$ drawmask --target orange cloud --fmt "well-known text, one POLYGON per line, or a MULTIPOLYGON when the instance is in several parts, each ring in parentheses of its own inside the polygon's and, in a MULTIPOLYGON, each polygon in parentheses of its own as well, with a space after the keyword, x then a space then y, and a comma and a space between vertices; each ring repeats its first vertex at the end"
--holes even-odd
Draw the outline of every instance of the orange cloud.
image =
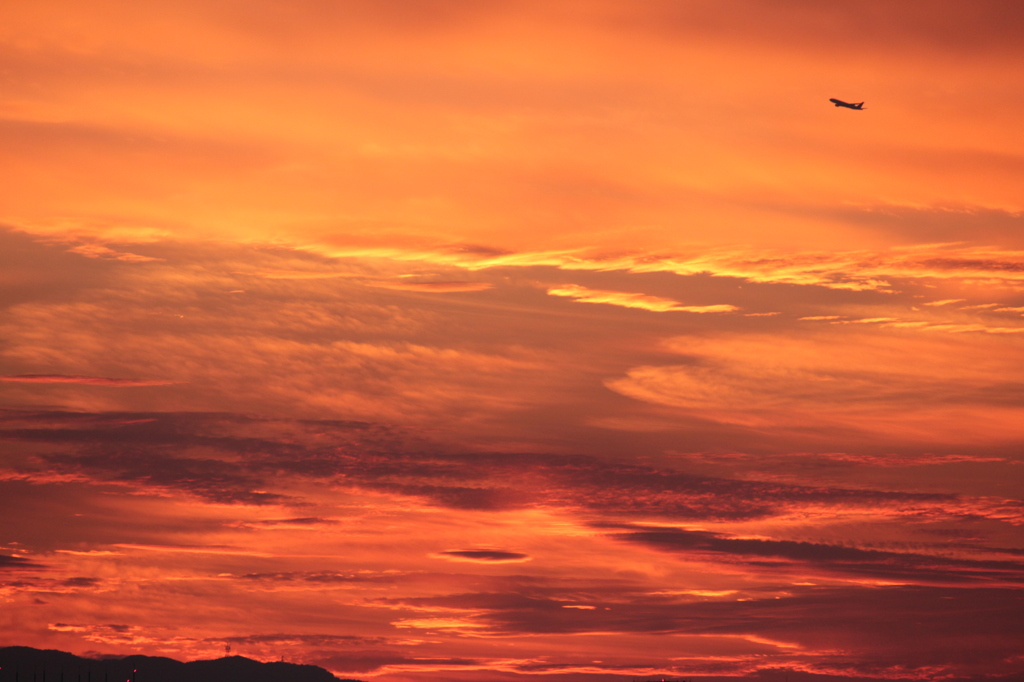
POLYGON ((432 555, 433 557, 457 561, 463 561, 489 563, 514 563, 528 561, 532 558, 523 553, 489 549, 474 549, 470 550, 446 550, 432 555))
POLYGON ((991 354, 992 340, 938 341, 832 335, 799 339, 774 338, 770 346, 753 337, 725 337, 711 341, 675 340, 669 347, 698 361, 675 365, 633 367, 624 377, 607 379, 608 388, 639 400, 674 406, 707 418, 765 428, 821 428, 829 425, 939 442, 951 438, 998 442, 1024 435, 1016 425, 1020 415, 1014 397, 1019 389, 1015 356, 1001 357, 991 354), (954 346, 965 361, 951 368, 946 359, 954 346))
POLYGON ((100 244, 84 244, 68 249, 68 252, 77 254, 92 258, 117 260, 131 262, 143 262, 162 261, 163 259, 136 254, 128 252, 119 252, 100 244))
POLYGON ((1 639, 80 653, 218 656, 229 642, 240 655, 307 662, 387 682, 644 677, 770 678, 1007 680, 1020 673, 1021 624, 1020 475, 1024 223, 1020 75, 1024 10, 1001 0, 972 1, 541 0, 483 3, 419 0, 249 2, 41 0, 0 4, 0 339, 0 395, 1 639), (831 107, 829 96, 868 103, 861 113, 831 107))
MULTIPOLYGON (((537 252, 530 251, 490 253, 445 248, 416 250, 387 247, 349 249, 318 245, 314 250, 341 258, 382 258, 464 268, 471 271, 494 268, 550 266, 565 270, 618 271, 633 273, 672 273, 683 276, 702 275, 737 278, 756 283, 816 286, 839 290, 892 292, 896 280, 927 282, 995 283, 1016 289, 1024 289, 1024 252, 986 248, 938 245, 895 248, 875 251, 815 252, 740 251, 721 248, 709 248, 697 253, 671 255, 628 253, 612 256, 599 254, 592 249, 537 252)), ((667 305, 662 300, 653 305, 667 305)))
POLYGON ((23 375, 16 375, 0 376, 0 381, 20 383, 69 384, 76 384, 117 387, 153 386, 171 385, 177 382, 164 380, 152 380, 130 379, 72 375, 38 374, 27 374, 23 375))
POLYGON ((567 297, 586 303, 600 303, 631 308, 637 308, 657 312, 671 312, 675 311, 699 313, 713 313, 734 312, 740 309, 735 306, 726 304, 702 306, 687 306, 673 300, 644 294, 597 290, 590 289, 577 285, 565 285, 560 287, 554 287, 547 290, 548 295, 567 297))
POLYGON ((442 293, 453 292, 470 292, 487 290, 493 287, 492 283, 483 282, 461 282, 457 281, 449 282, 399 282, 377 282, 372 285, 382 288, 397 290, 432 292, 442 293))

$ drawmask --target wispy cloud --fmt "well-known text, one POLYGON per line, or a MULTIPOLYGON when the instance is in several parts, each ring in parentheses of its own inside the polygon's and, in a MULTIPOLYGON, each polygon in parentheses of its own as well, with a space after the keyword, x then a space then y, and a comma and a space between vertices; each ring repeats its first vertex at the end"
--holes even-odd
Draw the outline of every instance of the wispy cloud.
POLYGON ((1010 585, 1024 583, 1024 563, 1012 561, 971 560, 906 552, 883 551, 845 546, 760 538, 737 538, 706 531, 694 531, 675 528, 637 528, 614 534, 617 539, 644 544, 654 548, 698 560, 707 555, 729 556, 756 570, 794 570, 788 564, 808 565, 825 572, 870 577, 881 581, 942 584, 983 583, 1010 585))
POLYGON ((37 569, 42 568, 42 565, 24 557, 0 554, 0 570, 23 569, 37 569))
POLYGON ((486 290, 492 288, 493 284, 486 282, 455 281, 441 282, 394 281, 390 282, 379 281, 372 283, 372 286, 394 290, 417 291, 443 293, 454 292, 470 292, 486 290))
MULTIPOLYGON (((585 249, 537 252, 521 251, 495 254, 445 248, 417 250, 388 247, 349 249, 325 246, 314 249, 336 257, 390 258, 401 261, 426 262, 468 269, 472 271, 494 268, 550 266, 565 270, 618 271, 637 273, 665 272, 685 276, 702 274, 742 279, 750 282, 801 285, 853 291, 892 291, 898 280, 999 282, 1015 288, 1024 287, 1024 251, 950 245, 930 245, 869 251, 827 252, 798 252, 743 251, 718 247, 695 252, 653 256, 641 253, 607 256, 585 249)), ((948 298, 943 304, 957 302, 948 298)))
POLYGON ((0 376, 0 381, 20 383, 65 384, 76 384, 117 387, 130 387, 170 385, 177 382, 164 380, 146 379, 130 379, 75 375, 45 374, 27 374, 23 375, 14 375, 0 376))
POLYGON ((487 563, 514 563, 528 561, 531 557, 527 554, 502 550, 484 549, 470 549, 468 550, 447 550, 433 554, 434 557, 458 561, 465 561, 487 563))
POLYGON ((114 545, 123 549, 173 553, 239 556, 268 557, 273 555, 268 553, 229 547, 205 546, 148 545, 138 544, 122 544, 114 545))
MULTIPOLYGON (((751 336, 721 337, 712 342, 682 338, 669 345, 688 361, 675 364, 636 366, 621 377, 604 381, 610 389, 639 400, 676 407, 705 418, 771 429, 832 425, 847 428, 846 439, 860 431, 885 433, 890 438, 922 438, 941 442, 969 428, 973 438, 996 437, 999 441, 1024 435, 1016 428, 1018 392, 1024 395, 1024 383, 1006 380, 1015 374, 1008 357, 1004 360, 990 358, 990 348, 999 342, 981 337, 917 340, 868 337, 860 333, 855 336, 775 340, 771 353, 751 336), (977 361, 960 364, 954 371, 948 367, 947 354, 954 347, 977 361), (956 410, 974 415, 969 422, 949 421, 956 410), (992 362, 1003 367, 1002 373, 992 373, 992 362)), ((874 324, 893 324, 885 320, 862 320, 857 329, 874 324)))
MULTIPOLYGON (((680 470, 602 462, 596 458, 543 454, 508 456, 501 453, 458 454, 423 448, 425 444, 368 424, 319 422, 302 423, 247 419, 233 420, 217 415, 148 415, 150 419, 124 420, 125 415, 114 415, 106 428, 93 416, 68 414, 56 425, 57 414, 34 419, 10 414, 10 428, 0 433, 11 443, 71 443, 87 437, 90 445, 65 453, 44 455, 43 480, 55 473, 72 474, 99 484, 117 483, 136 490, 198 497, 212 503, 261 506, 303 503, 291 489, 302 480, 405 498, 416 498, 434 507, 469 511, 502 512, 543 506, 586 515, 597 513, 717 521, 784 517, 797 512, 810 516, 860 510, 898 515, 956 518, 968 515, 1024 521, 1024 509, 1009 502, 1001 504, 943 494, 891 492, 762 482, 690 474, 680 470), (341 447, 347 454, 341 459, 332 454, 341 447), (203 451, 203 458, 179 453, 203 451), (274 481, 293 481, 290 485, 275 485, 274 481)), ((250 550, 219 546, 130 543, 140 550, 193 553, 229 553, 250 550)), ((438 550, 464 558, 505 556, 508 549, 438 550)), ((27 466, 21 473, 31 481, 35 473, 27 466)))
POLYGON ((90 243, 76 246, 68 249, 68 253, 73 253, 92 258, 140 263, 145 262, 161 261, 165 259, 154 257, 146 256, 129 252, 120 252, 98 243, 90 243))
POLYGON ((547 289, 549 295, 573 298, 579 302, 607 304, 630 308, 637 308, 657 312, 669 312, 714 313, 735 312, 740 308, 727 304, 721 304, 702 306, 689 306, 670 299, 644 294, 590 289, 579 285, 564 285, 547 289))

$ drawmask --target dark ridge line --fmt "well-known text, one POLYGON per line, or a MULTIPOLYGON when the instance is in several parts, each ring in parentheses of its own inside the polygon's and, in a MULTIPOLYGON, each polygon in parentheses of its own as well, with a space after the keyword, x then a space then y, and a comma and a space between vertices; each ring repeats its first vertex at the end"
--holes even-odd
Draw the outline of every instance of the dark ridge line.
POLYGON ((0 682, 26 682, 30 679, 75 682, 362 682, 354 679, 341 679, 319 666, 278 661, 266 663, 240 656, 230 656, 217 659, 184 662, 165 657, 137 655, 114 657, 86 658, 62 651, 49 649, 43 650, 22 646, 0 647, 0 682))

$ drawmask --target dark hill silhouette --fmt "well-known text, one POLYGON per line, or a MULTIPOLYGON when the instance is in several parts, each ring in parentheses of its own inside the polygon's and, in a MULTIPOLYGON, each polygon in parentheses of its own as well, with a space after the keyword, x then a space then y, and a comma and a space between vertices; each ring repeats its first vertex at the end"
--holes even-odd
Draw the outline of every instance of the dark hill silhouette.
POLYGON ((88 659, 57 650, 43 650, 16 646, 0 648, 0 682, 30 682, 34 679, 38 682, 60 682, 63 676, 64 682, 122 682, 132 681, 134 670, 134 682, 360 682, 356 680, 340 680, 326 670, 316 666, 277 662, 264 663, 239 656, 234 656, 212 660, 183 662, 168 658, 136 655, 123 658, 88 659))

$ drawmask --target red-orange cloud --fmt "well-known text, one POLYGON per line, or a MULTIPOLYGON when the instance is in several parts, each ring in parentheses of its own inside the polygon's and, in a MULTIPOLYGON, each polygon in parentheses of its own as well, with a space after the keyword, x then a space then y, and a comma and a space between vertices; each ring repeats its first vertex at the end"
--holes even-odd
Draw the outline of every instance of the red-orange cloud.
POLYGON ((130 379, 72 375, 32 374, 14 375, 0 376, 0 381, 20 383, 38 383, 49 384, 54 383, 59 384, 63 383, 118 387, 157 386, 174 384, 176 382, 163 380, 130 379))

